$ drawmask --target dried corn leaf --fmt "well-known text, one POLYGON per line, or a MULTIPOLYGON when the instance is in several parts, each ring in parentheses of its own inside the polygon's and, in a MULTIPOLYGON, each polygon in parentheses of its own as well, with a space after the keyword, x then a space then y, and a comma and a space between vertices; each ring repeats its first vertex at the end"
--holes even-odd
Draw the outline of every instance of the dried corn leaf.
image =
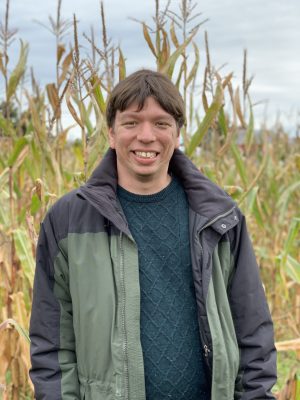
POLYGON ((197 147, 201 142, 204 136, 213 122, 222 106, 223 102, 223 91, 221 85, 217 85, 215 96, 212 103, 206 113, 200 125, 192 137, 189 145, 186 152, 188 156, 191 156, 197 147))
POLYGON ((71 96, 69 88, 68 88, 66 92, 66 100, 67 106, 73 118, 82 129, 84 129, 84 126, 81 120, 77 114, 77 113, 71 102, 71 96))
POLYGON ((72 51, 68 53, 64 60, 62 64, 62 71, 59 77, 58 84, 59 82, 59 88, 62 83, 63 83, 66 78, 70 68, 70 66, 72 62, 72 51))
POLYGON ((191 82, 195 80, 197 73, 198 70, 200 57, 199 56, 199 50, 197 45, 193 42, 193 44, 195 55, 195 61, 193 66, 189 74, 185 83, 185 88, 187 88, 191 82))
POLYGON ((146 41, 151 51, 156 58, 157 58, 157 56, 155 48, 152 41, 147 27, 145 23, 142 23, 143 27, 143 34, 146 41))
POLYGON ((0 55, 0 70, 2 73, 4 77, 6 74, 5 66, 4 65, 3 60, 4 56, 1 52, 0 55))
POLYGON ((185 41, 182 45, 181 45, 172 53, 167 61, 162 68, 160 72, 167 74, 170 77, 172 77, 176 62, 179 56, 181 55, 192 40, 195 35, 196 35, 197 31, 198 30, 194 30, 191 34, 185 41))
POLYGON ((246 128, 246 124, 244 118, 241 106, 239 92, 239 87, 238 87, 235 92, 234 99, 234 108, 240 121, 242 127, 245 128, 246 128))
POLYGON ((170 49, 168 37, 166 32, 162 29, 163 38, 162 43, 162 48, 158 56, 159 65, 159 69, 161 69, 166 63, 170 55, 170 49))
POLYGON ((225 90, 225 88, 229 83, 231 80, 233 76, 233 72, 232 72, 226 76, 222 83, 223 90, 224 88, 225 90))
POLYGON ((63 44, 59 44, 57 47, 57 64, 59 64, 62 57, 65 52, 65 46, 63 44))
POLYGON ((175 30, 175 25, 173 20, 170 27, 170 33, 171 39, 176 48, 178 48, 180 46, 177 38, 175 30))
POLYGON ((54 114, 54 118, 56 119, 61 117, 61 112, 60 101, 57 88, 56 87, 54 83, 52 83, 47 85, 46 86, 46 87, 48 98, 54 114))
POLYGON ((125 59, 122 52, 120 46, 119 49, 119 60, 118 64, 119 72, 119 81, 120 81, 126 78, 126 68, 125 59))

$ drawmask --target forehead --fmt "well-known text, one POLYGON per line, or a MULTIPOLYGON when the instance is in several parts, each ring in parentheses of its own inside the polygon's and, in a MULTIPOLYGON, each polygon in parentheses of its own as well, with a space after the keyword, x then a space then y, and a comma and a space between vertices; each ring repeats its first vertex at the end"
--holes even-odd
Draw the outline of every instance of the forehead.
POLYGON ((137 102, 135 102, 131 104, 124 110, 123 111, 117 110, 116 117, 120 117, 132 115, 132 116, 137 115, 135 116, 142 115, 140 116, 146 115, 156 117, 162 117, 167 118, 174 119, 172 115, 170 114, 165 110, 161 106, 155 99, 151 97, 147 97, 142 108, 139 111, 139 106, 137 102))

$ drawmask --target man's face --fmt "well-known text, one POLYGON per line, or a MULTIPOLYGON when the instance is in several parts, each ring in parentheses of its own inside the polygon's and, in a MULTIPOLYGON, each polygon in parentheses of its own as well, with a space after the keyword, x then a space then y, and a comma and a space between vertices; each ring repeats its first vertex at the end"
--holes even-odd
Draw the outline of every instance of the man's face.
POLYGON ((168 173, 168 167, 175 148, 179 147, 179 134, 175 119, 162 108, 152 97, 148 97, 145 102, 142 110, 137 111, 137 105, 133 104, 125 110, 121 112, 117 111, 113 128, 109 128, 109 135, 110 147, 116 150, 117 159, 118 182, 124 188, 132 192, 141 194, 154 193, 159 191, 166 187, 170 180, 168 173))

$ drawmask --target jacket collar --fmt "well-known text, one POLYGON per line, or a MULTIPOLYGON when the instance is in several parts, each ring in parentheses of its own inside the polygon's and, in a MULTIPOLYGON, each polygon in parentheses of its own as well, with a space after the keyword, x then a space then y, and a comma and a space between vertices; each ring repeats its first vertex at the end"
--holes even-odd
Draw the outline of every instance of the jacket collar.
MULTIPOLYGON (((180 180, 187 195, 188 201, 191 209, 202 217, 205 224, 212 222, 220 216, 225 215, 235 208, 235 204, 229 195, 203 175, 193 163, 179 150, 175 150, 170 162, 169 172, 175 175, 180 180)), ((85 198, 102 213, 104 217, 111 221, 121 230, 126 233, 129 232, 126 220, 117 201, 116 191, 118 182, 116 163, 116 154, 114 150, 109 149, 100 163, 91 176, 87 183, 79 188, 79 193, 85 198)))

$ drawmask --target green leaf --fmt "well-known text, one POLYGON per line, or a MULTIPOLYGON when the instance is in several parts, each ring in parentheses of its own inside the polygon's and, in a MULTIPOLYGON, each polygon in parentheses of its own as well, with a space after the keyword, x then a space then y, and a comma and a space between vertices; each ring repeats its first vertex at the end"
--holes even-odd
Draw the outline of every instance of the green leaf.
POLYGON ((2 113, 0 113, 0 134, 1 132, 6 136, 14 136, 15 131, 13 126, 9 120, 5 118, 4 117, 2 113))
POLYGON ((284 254, 287 254, 291 252, 293 247, 295 243, 295 240, 298 236, 298 234, 300 230, 300 218, 294 217, 296 218, 293 218, 289 228, 288 235, 286 240, 284 244, 284 249, 283 247, 284 254))
POLYGON ((94 96, 97 103, 99 107, 101 112, 104 114, 106 109, 106 106, 104 98, 101 90, 101 86, 100 83, 94 87, 95 83, 96 82, 95 77, 91 77, 91 83, 94 88, 93 91, 94 96))
POLYGON ((222 106, 219 112, 218 121, 220 129, 224 136, 227 137, 228 130, 227 127, 227 123, 225 114, 224 109, 222 106))
POLYGON ((255 201, 253 207, 253 214, 255 217, 257 224, 262 228, 266 227, 265 226, 263 219, 262 214, 259 207, 258 206, 258 199, 256 196, 255 201))
POLYGON ((296 259, 289 255, 288 254, 286 262, 285 267, 286 272, 290 279, 299 284, 300 284, 300 264, 296 259))
POLYGON ((31 200, 31 205, 30 209, 31 215, 35 215, 39 210, 42 204, 39 198, 36 193, 34 193, 31 200))
POLYGON ((218 85, 216 89, 216 93, 212 103, 206 113, 203 119, 198 128, 193 135, 186 151, 187 156, 191 156, 197 147, 201 142, 204 136, 208 130, 212 123, 216 117, 223 103, 223 91, 221 85, 218 85))
POLYGON ((300 180, 299 180, 286 187, 285 186, 282 190, 282 194, 278 200, 276 207, 277 205, 278 210, 280 210, 280 220, 282 221, 283 219, 288 206, 289 201, 294 192, 300 188, 300 180))
POLYGON ((242 180, 245 186, 247 186, 248 179, 247 178, 246 168, 245 163, 242 158, 242 156, 235 143, 232 142, 230 146, 235 162, 237 169, 242 180))
POLYGON ((254 213, 253 212, 255 205, 258 192, 259 187, 257 186, 255 186, 255 187, 251 189, 249 193, 247 195, 247 204, 248 210, 250 213, 254 213))
POLYGON ((250 114, 249 121, 246 133, 246 144, 247 152, 248 152, 252 145, 254 136, 254 117, 253 113, 252 106, 250 106, 250 114))
POLYGON ((20 261, 24 274, 28 280, 32 288, 33 284, 35 267, 35 263, 33 255, 31 246, 32 242, 28 234, 24 228, 18 228, 13 231, 14 242, 15 242, 16 253, 20 261))
POLYGON ((18 139, 14 146, 11 156, 9 157, 8 164, 9 167, 13 167, 21 152, 25 147, 28 143, 28 141, 26 137, 20 137, 22 138, 18 139))
POLYGON ((19 83, 21 79, 25 72, 27 59, 28 55, 29 46, 28 44, 24 44, 21 39, 21 42, 20 40, 21 45, 20 54, 18 62, 10 77, 8 82, 7 97, 7 101, 11 100, 10 99, 15 93, 17 89, 19 83))

